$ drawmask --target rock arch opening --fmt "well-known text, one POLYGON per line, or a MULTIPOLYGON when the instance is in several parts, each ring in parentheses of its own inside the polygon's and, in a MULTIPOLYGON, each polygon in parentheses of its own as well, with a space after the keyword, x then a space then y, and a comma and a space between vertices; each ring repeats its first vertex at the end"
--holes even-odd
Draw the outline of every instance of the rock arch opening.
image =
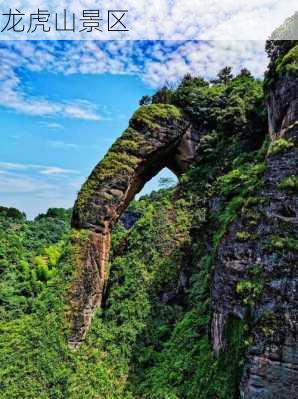
POLYGON ((178 179, 177 175, 172 172, 171 170, 166 167, 165 167, 154 176, 147 182, 146 183, 141 191, 137 194, 135 198, 138 199, 144 195, 148 195, 154 191, 160 189, 173 187, 178 183, 178 179))
POLYGON ((194 157, 198 140, 197 133, 186 117, 179 109, 172 105, 162 104, 141 107, 133 116, 126 131, 112 146, 101 162, 96 166, 87 180, 82 187, 75 204, 72 218, 74 259, 75 265, 75 277, 70 291, 71 317, 70 315, 71 330, 70 345, 75 347, 83 340, 94 312, 101 304, 108 276, 107 268, 110 245, 110 231, 130 202, 152 178, 165 168, 169 169, 177 176, 184 172, 192 161, 194 157))

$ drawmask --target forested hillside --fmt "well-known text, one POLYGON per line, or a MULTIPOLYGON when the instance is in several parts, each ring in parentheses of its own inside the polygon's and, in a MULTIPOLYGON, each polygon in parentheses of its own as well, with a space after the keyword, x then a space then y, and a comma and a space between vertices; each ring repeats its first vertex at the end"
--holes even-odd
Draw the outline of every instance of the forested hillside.
POLYGON ((0 293, 1 299, 1 321, 11 321, 23 315, 30 314, 34 306, 36 299, 47 283, 50 280, 57 274, 56 266, 61 255, 64 242, 68 235, 70 230, 70 218, 71 212, 63 209, 49 209, 47 214, 41 214, 33 221, 26 221, 26 215, 14 208, 10 208, 0 207, 0 253, 1 287, 0 293))
MULTIPOLYGON (((140 199, 131 201, 125 214, 113 228, 108 275, 101 306, 95 313, 82 345, 74 349, 68 345, 71 323, 70 291, 77 272, 76 266, 81 255, 76 242, 88 233, 70 227, 71 210, 53 209, 29 222, 18 210, 0 208, 0 271, 1 275, 0 304, 0 399, 232 399, 245 398, 295 398, 297 368, 294 314, 298 248, 297 229, 297 112, 294 103, 297 99, 297 42, 282 44, 272 43, 267 49, 272 60, 264 82, 256 79, 245 68, 234 77, 229 67, 220 71, 216 80, 210 82, 187 74, 176 89, 164 87, 151 98, 143 97, 137 116, 138 126, 160 132, 157 122, 170 108, 170 121, 183 114, 199 134, 194 159, 185 172, 180 174, 177 186, 162 189, 140 199), (275 125, 275 135, 269 134, 267 108, 269 102, 275 125)), ((122 163, 131 167, 132 158, 117 157, 118 144, 103 162, 108 163, 111 171, 125 170, 122 163)), ((136 148, 127 138, 119 143, 133 154, 136 148)))

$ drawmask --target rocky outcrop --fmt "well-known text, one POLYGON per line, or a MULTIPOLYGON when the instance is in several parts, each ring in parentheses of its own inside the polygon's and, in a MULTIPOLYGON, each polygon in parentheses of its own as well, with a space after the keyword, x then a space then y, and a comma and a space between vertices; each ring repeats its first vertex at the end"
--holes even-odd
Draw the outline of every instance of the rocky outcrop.
POLYGON ((284 75, 274 83, 273 87, 270 88, 268 94, 268 112, 269 132, 272 141, 281 137, 293 137, 297 136, 298 128, 297 119, 298 121, 298 76, 292 75, 284 75))
POLYGON ((269 121, 271 142, 266 160, 265 170, 260 188, 255 190, 253 205, 243 204, 240 212, 241 216, 232 223, 219 246, 212 287, 212 300, 214 313, 212 327, 213 349, 218 353, 225 348, 225 326, 230 316, 245 321, 250 332, 243 375, 241 382, 241 398, 246 399, 296 398, 298 390, 298 343, 297 339, 298 327, 297 313, 298 305, 298 209, 297 186, 298 166, 298 132, 297 128, 298 112, 298 75, 284 74, 270 88, 268 95, 269 121))
POLYGON ((247 350, 247 360, 242 380, 242 397, 248 399, 277 397, 281 399, 291 397, 298 389, 297 325, 298 291, 298 274, 297 270, 298 258, 298 201, 296 193, 280 188, 280 182, 298 172, 298 149, 293 148, 286 153, 268 157, 263 189, 257 195, 265 200, 248 209, 242 208, 243 216, 233 223, 220 245, 213 282, 212 297, 214 313, 212 328, 214 350, 218 353, 225 348, 225 325, 229 316, 245 320, 250 329, 253 343, 247 350))
MULTIPOLYGON (((297 118, 298 114, 298 79, 294 64, 287 68, 284 60, 293 60, 285 53, 284 59, 273 65, 272 78, 267 90, 270 145, 262 171, 261 184, 249 188, 249 197, 240 199, 238 216, 232 218, 218 244, 214 260, 211 297, 213 317, 211 335, 214 351, 217 355, 229 345, 226 338, 230 320, 241 319, 245 323, 247 335, 247 347, 240 387, 240 394, 243 399, 295 398, 298 390, 297 319, 298 291, 298 200, 297 196, 298 144, 297 118)), ((104 158, 95 168, 81 190, 74 208, 72 223, 75 233, 76 259, 76 275, 70 291, 71 313, 71 331, 70 344, 75 347, 83 340, 95 310, 100 306, 108 276, 108 262, 111 230, 131 200, 153 176, 166 166, 179 175, 198 159, 203 150, 200 146, 201 135, 182 111, 172 105, 155 104, 142 107, 134 114, 126 131, 115 143, 104 158)), ((163 293, 162 302, 166 304, 176 300, 180 287, 175 290, 163 293)), ((222 198, 212 198, 209 207, 210 213, 220 213, 222 198)), ((181 285, 183 289, 185 279, 181 273, 181 285)))
POLYGON ((165 167, 169 168, 178 175, 186 169, 191 162, 194 154, 197 141, 197 134, 186 117, 175 106, 162 104, 141 107, 134 115, 130 121, 128 129, 124 133, 113 145, 105 157, 95 168, 79 193, 73 212, 72 225, 74 229, 88 232, 87 239, 78 240, 77 245, 81 246, 81 255, 77 265, 76 276, 70 292, 71 312, 71 328, 72 334, 69 341, 72 346, 77 346, 83 339, 90 323, 93 312, 100 306, 108 273, 108 257, 110 246, 110 232, 113 225, 119 218, 131 200, 142 188, 147 181, 165 167))

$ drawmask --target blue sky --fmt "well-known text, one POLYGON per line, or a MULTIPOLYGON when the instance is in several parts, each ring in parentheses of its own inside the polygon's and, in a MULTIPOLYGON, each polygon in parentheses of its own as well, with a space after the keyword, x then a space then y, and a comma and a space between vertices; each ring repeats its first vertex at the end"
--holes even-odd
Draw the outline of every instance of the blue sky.
MULTIPOLYGON (((263 42, 240 42, 156 41, 86 42, 50 42, 24 42, 0 42, 0 204, 20 208, 31 218, 51 207, 71 207, 82 183, 113 142, 127 126, 130 117, 137 107, 140 98, 146 94, 151 94, 167 81, 175 85, 188 72, 208 78, 214 77, 219 69, 226 65, 228 59, 235 73, 246 66, 257 76, 262 77, 267 62, 263 42)), ((158 187, 158 176, 145 187, 146 192, 158 187)))
MULTIPOLYGON (((167 82, 175 86, 187 72, 211 80, 219 70, 228 64, 236 74, 242 68, 248 68, 254 76, 262 78, 268 62, 264 49, 264 41, 272 31, 297 10, 296 0, 255 0, 234 2, 230 0, 184 0, 154 0, 150 2, 143 0, 126 0, 131 31, 125 33, 124 39, 155 39, 153 40, 88 40, 80 41, 44 40, 0 41, 0 205, 14 206, 25 211, 30 218, 52 206, 71 207, 82 183, 113 142, 125 128, 141 96, 152 93, 167 82)), ((50 5, 43 1, 44 7, 56 11, 66 8, 79 15, 89 2, 79 0, 59 1, 53 0, 50 5)), ((18 7, 27 13, 35 9, 35 2, 28 0, 19 0, 18 7)), ((157 187, 158 176, 147 184, 146 191, 157 187)), ((0 1, 0 11, 7 11, 7 2, 0 1)), ((102 33, 100 39, 110 38, 111 32, 102 33)), ((99 1, 98 7, 105 10, 106 4, 99 1)), ((111 5, 119 6, 121 2, 113 0, 111 5)), ((53 36, 46 36, 57 40, 55 33, 52 29, 53 36)))
MULTIPOLYGON (((22 81, 22 87, 26 89, 27 95, 33 98, 47 98, 48 103, 56 103, 62 101, 66 103, 75 101, 77 105, 92 104, 96 105, 96 119, 73 118, 62 115, 32 115, 0 105, 1 132, 0 141, 0 205, 14 206, 26 212, 27 216, 31 218, 44 211, 49 207, 56 206, 70 207, 80 186, 95 165, 103 156, 113 142, 127 126, 129 118, 137 107, 140 97, 145 94, 152 94, 154 89, 145 84, 138 76, 122 74, 100 74, 96 75, 84 74, 65 75, 61 73, 35 72, 25 70, 19 71, 18 75, 22 81)), ((143 192, 147 192, 158 187, 158 178, 150 182, 143 192)), ((163 171, 163 176, 171 173, 163 171)))

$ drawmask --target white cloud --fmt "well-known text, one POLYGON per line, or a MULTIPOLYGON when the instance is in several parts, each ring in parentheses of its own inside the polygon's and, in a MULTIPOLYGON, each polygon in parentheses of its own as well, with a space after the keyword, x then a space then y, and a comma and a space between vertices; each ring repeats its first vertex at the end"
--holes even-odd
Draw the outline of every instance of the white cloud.
MULTIPOLYGON (((53 62, 60 57, 51 53, 55 51, 55 42, 44 48, 43 43, 36 44, 27 42, 0 42, 0 58, 1 62, 0 75, 0 105, 18 112, 34 116, 43 116, 62 117, 96 121, 101 119, 96 106, 87 101, 77 100, 70 102, 53 102, 46 98, 34 97, 29 96, 22 85, 19 70, 41 71, 46 70, 50 62, 53 62)), ((52 72, 57 72, 53 69, 52 72)))
POLYGON ((73 143, 66 142, 61 140, 51 140, 47 141, 47 145, 50 147, 60 150, 81 150, 79 151, 86 150, 94 150, 99 154, 102 156, 106 153, 104 152, 99 152, 99 149, 101 149, 103 145, 107 143, 112 144, 114 140, 111 137, 110 139, 104 138, 100 138, 98 144, 94 143, 90 144, 80 144, 80 145, 73 143))
POLYGON ((66 175, 79 173, 76 171, 71 169, 67 169, 56 166, 48 166, 33 164, 16 163, 4 162, 0 162, 0 172, 6 171, 11 172, 17 171, 18 172, 30 172, 37 173, 43 175, 66 175))
POLYGON ((64 106, 64 115, 73 118, 85 120, 90 120, 97 121, 103 119, 97 114, 96 110, 96 106, 95 108, 92 104, 90 104, 85 101, 85 102, 69 104, 64 106))
MULTIPOLYGON (((126 0, 123 4, 123 0, 111 0, 107 2, 100 2, 98 7, 103 13, 103 32, 85 33, 62 32, 57 33, 55 28, 52 24, 52 30, 46 34, 46 39, 92 39, 109 40, 113 39, 136 40, 230 40, 238 39, 243 40, 265 40, 276 27, 297 10, 297 0, 236 0, 150 0, 126 0), (107 28, 107 9, 123 9, 124 6, 128 11, 126 19, 129 32, 109 32, 107 28)), ((37 4, 35 0, 14 0, 13 7, 29 14, 38 8, 48 10, 52 14, 61 12, 65 9, 76 14, 78 24, 83 10, 90 8, 90 3, 85 0, 63 0, 41 1, 37 4)), ((30 33, 26 37, 45 39, 45 35, 41 30, 37 30, 34 34, 30 33)), ((1 14, 8 11, 7 2, 1 1, 0 6, 1 14)), ((16 37, 12 31, 1 34, 9 38, 16 37)), ((22 33, 17 37, 23 39, 26 34, 22 33)), ((55 18, 50 18, 51 22, 55 22, 55 18)), ((26 17, 24 23, 27 25, 26 17)))
MULTIPOLYGON (((45 72, 65 75, 80 74, 99 74, 108 73, 115 74, 138 75, 149 87, 158 88, 168 81, 175 84, 188 72, 209 79, 214 78, 219 69, 226 65, 232 66, 235 74, 243 67, 249 68, 256 77, 262 77, 267 61, 264 49, 264 41, 218 40, 207 41, 179 40, 198 36, 207 39, 234 39, 263 37, 265 39, 271 31, 292 13, 294 1, 256 0, 237 2, 230 0, 199 0, 195 1, 161 0, 151 2, 127 0, 126 5, 133 18, 131 35, 135 34, 140 38, 165 38, 170 40, 149 42, 137 41, 14 41, 0 42, 0 106, 17 112, 40 117, 47 117, 41 123, 54 130, 62 129, 61 118, 70 118, 94 121, 102 120, 104 109, 81 99, 52 101, 49 97, 34 96, 22 80, 23 73, 27 71, 33 73, 45 72), (140 14, 146 17, 146 23, 135 17, 140 14), (235 36, 236 29, 240 34, 235 36)), ((54 165, 41 165, 1 162, 0 167, 0 192, 3 198, 7 198, 7 203, 22 208, 23 201, 28 201, 27 208, 33 210, 32 201, 41 201, 33 208, 44 210, 45 206, 71 206, 75 195, 83 180, 77 171, 54 165), (19 203, 13 201, 19 193, 31 193, 27 197, 20 195, 19 203)), ((81 9, 80 1, 53 0, 52 8, 81 9)), ((47 143, 53 148, 75 150, 78 145, 53 139, 47 143)), ((20 0, 12 6, 22 7, 27 4, 25 0, 20 0)), ((37 5, 41 8, 48 6, 43 0, 37 5)), ((88 147, 98 150, 99 146, 94 145, 88 147)))
MULTIPOLYGON (((213 78, 220 68, 228 64, 234 67, 235 73, 242 67, 248 67, 255 76, 261 77, 265 69, 267 61, 264 51, 264 42, 256 41, 213 41, 209 42, 187 41, 144 42, 134 41, 128 41, 103 42, 99 41, 47 42, 21 42, 0 42, 0 106, 19 112, 35 116, 58 118, 62 117, 93 121, 98 121, 105 118, 99 115, 97 107, 86 100, 74 100, 70 102, 55 102, 45 98, 31 97, 22 83, 20 71, 42 72, 59 73, 66 75, 75 74, 100 74, 104 73, 121 74, 136 74, 150 86, 158 87, 164 84, 166 80, 174 83, 181 79, 185 73, 189 72, 195 75, 199 74, 206 78, 213 78)), ((49 121, 45 121, 51 129, 59 129, 62 124, 49 121)))
POLYGON ((4 76, 0 81, 0 105, 9 108, 18 112, 34 116, 50 116, 72 118, 97 121, 101 119, 96 109, 92 104, 75 102, 73 103, 57 103, 41 98, 30 98, 21 88, 20 82, 12 68, 10 71, 11 75, 8 79, 4 76))
POLYGON ((47 168, 42 168, 40 171, 41 174, 46 175, 59 175, 64 174, 62 175, 69 174, 77 173, 76 171, 62 168, 58 167, 45 167, 47 168))
POLYGON ((83 181, 83 178, 77 179, 79 178, 60 181, 55 180, 48 176, 46 181, 39 176, 32 176, 22 173, 12 172, 4 173, 0 171, 0 186, 1 206, 15 207, 25 212, 29 218, 33 218, 38 214, 44 212, 50 207, 60 207, 69 208, 73 206, 74 198, 83 181))
POLYGON ((52 185, 42 181, 36 179, 29 176, 24 177, 24 175, 12 173, 2 174, 1 172, 0 177, 0 194, 14 194, 29 193, 33 193, 42 190, 50 190, 52 187, 52 185))
POLYGON ((33 115, 46 116, 58 116, 96 121, 104 118, 99 115, 95 106, 86 101, 76 100, 71 103, 58 103, 43 99, 31 98, 23 87, 19 73, 20 68, 38 72, 43 71, 68 75, 73 74, 101 74, 105 73, 120 74, 136 74, 150 86, 159 87, 167 80, 171 82, 177 82, 187 72, 207 78, 213 78, 220 68, 228 64, 234 67, 235 73, 242 67, 248 67, 255 76, 261 77, 266 67, 267 61, 264 49, 264 42, 258 41, 213 41, 209 42, 187 41, 157 41, 153 42, 125 41, 104 42, 100 41, 48 42, 2 42, 0 53, 2 67, 0 71, 0 105, 22 112, 33 115))
MULTIPOLYGON (((125 6, 129 11, 132 27, 131 34, 139 38, 169 39, 165 41, 144 42, 140 41, 34 41, 0 42, 0 105, 26 114, 42 116, 63 117, 97 121, 102 118, 95 106, 87 102, 75 100, 70 103, 51 101, 47 98, 31 97, 23 86, 19 71, 24 70, 39 72, 45 71, 66 74, 137 74, 147 83, 156 88, 168 80, 175 82, 187 72, 213 78, 217 71, 226 64, 232 65, 237 72, 241 66, 247 67, 257 76, 261 76, 265 68, 267 61, 264 52, 264 41, 275 28, 294 12, 297 6, 296 1, 262 0, 239 1, 229 0, 198 0, 194 2, 190 0, 154 0, 150 2, 143 0, 127 0, 125 6), (200 37, 207 41, 177 41, 181 39, 197 37, 197 31, 200 37), (241 41, 238 39, 254 39, 262 37, 263 41, 241 41), (196 33, 191 33, 194 28, 196 33)), ((53 11, 65 8, 79 13, 87 7, 86 3, 79 0, 68 1, 64 0, 55 0, 50 3, 53 11)), ((20 9, 31 9, 36 6, 30 0, 19 0, 13 4, 20 9)), ((115 0, 108 6, 114 5, 116 9, 123 3, 119 0, 115 0)), ((44 0, 38 7, 50 8, 44 0)))
POLYGON ((10 170, 26 170, 30 168, 36 168, 36 165, 26 164, 16 163, 4 162, 0 162, 0 171, 10 170))
POLYGON ((77 149, 80 147, 76 144, 72 143, 68 143, 58 140, 50 140, 49 142, 48 140, 48 145, 51 147, 58 149, 77 149))
POLYGON ((49 129, 58 130, 59 130, 63 129, 63 125, 59 123, 45 122, 41 121, 43 122, 40 122, 40 125, 45 127, 49 129))
POLYGON ((25 211, 30 218, 34 217, 39 213, 43 212, 49 207, 72 207, 76 193, 84 180, 76 171, 55 166, 45 166, 41 165, 17 163, 0 162, 0 185, 1 205, 13 206, 21 210, 25 211))

